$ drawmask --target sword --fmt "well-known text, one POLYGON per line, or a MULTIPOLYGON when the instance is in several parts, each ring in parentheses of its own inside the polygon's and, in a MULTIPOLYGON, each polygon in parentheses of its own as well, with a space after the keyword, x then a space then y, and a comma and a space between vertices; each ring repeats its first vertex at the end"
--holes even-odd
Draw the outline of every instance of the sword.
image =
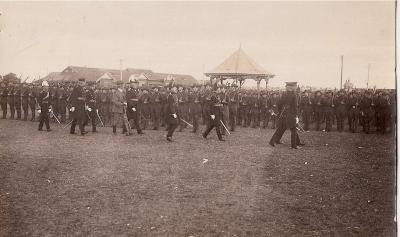
POLYGON ((96 113, 103 127, 105 127, 103 122, 98 112, 98 110, 96 110, 96 113))
POLYGON ((222 121, 221 119, 220 121, 224 128, 227 132, 230 136, 231 134, 225 125, 222 121))
POLYGON ((55 118, 58 123, 61 124, 60 122, 51 109, 50 110, 51 115, 55 118))
POLYGON ((304 128, 299 124, 297 124, 296 127, 297 130, 301 132, 305 132, 304 128))
POLYGON ((69 127, 67 126, 71 124, 73 120, 72 120, 66 124, 62 129, 65 129, 67 127, 69 127))
POLYGON ((179 119, 191 127, 193 127, 193 125, 192 125, 183 119, 181 118, 179 119))

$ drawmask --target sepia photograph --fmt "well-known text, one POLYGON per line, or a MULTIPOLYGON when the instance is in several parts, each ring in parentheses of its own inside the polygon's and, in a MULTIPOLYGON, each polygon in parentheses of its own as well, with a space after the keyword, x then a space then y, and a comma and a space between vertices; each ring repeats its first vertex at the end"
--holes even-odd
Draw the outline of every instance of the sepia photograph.
POLYGON ((282 237, 287 236, 356 237, 397 237, 397 160, 396 1, 322 1, 0 1, 0 237, 67 237, 71 236, 108 237, 142 236, 157 237, 282 237))

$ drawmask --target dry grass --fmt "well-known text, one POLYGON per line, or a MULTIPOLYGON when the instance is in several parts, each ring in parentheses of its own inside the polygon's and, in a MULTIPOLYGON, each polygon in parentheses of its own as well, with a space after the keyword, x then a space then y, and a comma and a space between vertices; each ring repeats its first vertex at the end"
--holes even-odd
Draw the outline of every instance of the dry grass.
POLYGON ((394 138, 390 135, 310 132, 300 135, 307 145, 302 151, 289 149, 289 131, 284 136, 285 144, 272 149, 267 142, 273 130, 241 129, 228 137, 226 142, 218 142, 214 130, 207 141, 187 131, 180 133, 176 132, 172 143, 165 142, 164 131, 147 131, 145 136, 112 136, 110 128, 100 129, 100 133, 84 136, 70 135, 59 126, 53 124, 53 132, 37 132, 37 123, 5 120, 0 120, 0 236, 394 236, 394 202, 395 182, 394 138))

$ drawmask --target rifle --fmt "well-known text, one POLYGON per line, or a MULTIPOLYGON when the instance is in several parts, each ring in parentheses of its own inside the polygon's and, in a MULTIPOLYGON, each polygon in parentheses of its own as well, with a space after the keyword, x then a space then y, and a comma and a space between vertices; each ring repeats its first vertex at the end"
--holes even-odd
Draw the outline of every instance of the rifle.
POLYGON ((222 121, 221 119, 220 122, 229 135, 231 135, 231 134, 225 125, 222 121))
POLYGON ((103 127, 105 127, 103 122, 99 114, 97 109, 96 108, 96 113, 103 127))

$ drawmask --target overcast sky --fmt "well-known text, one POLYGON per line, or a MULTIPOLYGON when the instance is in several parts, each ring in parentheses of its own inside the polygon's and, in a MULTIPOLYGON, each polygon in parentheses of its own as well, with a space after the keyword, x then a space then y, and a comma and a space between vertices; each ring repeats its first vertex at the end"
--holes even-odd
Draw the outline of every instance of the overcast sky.
MULTIPOLYGON (((286 81, 297 81, 301 84, 322 87, 340 87, 340 55, 344 54, 344 73, 343 80, 350 79, 358 87, 366 86, 368 64, 371 63, 370 78, 370 86, 375 85, 379 88, 393 88, 395 79, 395 6, 394 2, 269 2, 238 3, 220 2, 189 3, 169 2, 158 3, 122 2, 117 3, 103 2, 18 3, 0 2, 0 8, 2 15, 0 19, 0 74, 14 72, 18 75, 34 77, 38 75, 43 76, 52 71, 60 71, 69 65, 119 69, 119 59, 123 59, 123 68, 127 67, 151 69, 156 72, 191 74, 199 79, 204 79, 203 72, 214 68, 242 45, 242 49, 252 58, 267 70, 277 75, 269 83, 273 86, 280 86, 286 81)), ((246 83, 249 87, 255 84, 246 83)))

